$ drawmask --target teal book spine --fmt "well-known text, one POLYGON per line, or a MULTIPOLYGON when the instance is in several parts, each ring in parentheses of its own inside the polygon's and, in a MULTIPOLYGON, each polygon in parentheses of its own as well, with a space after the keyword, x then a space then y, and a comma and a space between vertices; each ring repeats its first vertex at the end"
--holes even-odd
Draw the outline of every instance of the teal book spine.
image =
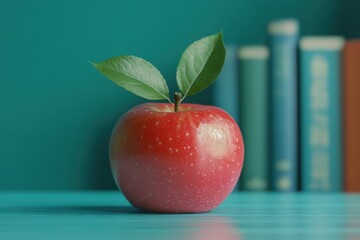
POLYGON ((233 45, 226 45, 226 57, 224 65, 221 73, 218 78, 215 82, 213 88, 213 104, 216 106, 221 108, 231 115, 239 124, 239 97, 238 99, 239 92, 237 70, 237 55, 238 47, 233 45))
MULTIPOLYGON (((213 105, 223 109, 233 117, 235 121, 239 124, 239 91, 237 61, 237 55, 238 47, 234 45, 226 45, 226 56, 224 65, 220 74, 218 78, 214 83, 212 88, 213 90, 213 105)), ((238 191, 240 188, 240 181, 238 181, 236 186, 233 191, 238 191)))
POLYGON ((297 112, 298 108, 297 93, 297 71, 298 21, 289 19, 291 20, 282 20, 271 22, 268 29, 269 36, 270 66, 269 70, 270 72, 270 94, 269 98, 270 110, 270 151, 271 161, 271 189, 277 191, 285 191, 283 192, 296 191, 298 188, 298 118, 297 112))
POLYGON ((264 46, 244 46, 239 49, 238 54, 238 75, 240 91, 240 97, 239 101, 240 107, 240 126, 242 130, 246 151, 243 169, 240 180, 240 189, 246 191, 264 191, 269 190, 269 171, 268 122, 268 54, 268 48, 264 46))
POLYGON ((327 37, 306 37, 302 38, 300 43, 301 71, 300 94, 300 124, 301 130, 300 134, 301 144, 301 186, 304 191, 339 191, 343 189, 342 172, 342 131, 341 86, 341 66, 342 58, 341 53, 344 43, 344 38, 335 36, 327 37))

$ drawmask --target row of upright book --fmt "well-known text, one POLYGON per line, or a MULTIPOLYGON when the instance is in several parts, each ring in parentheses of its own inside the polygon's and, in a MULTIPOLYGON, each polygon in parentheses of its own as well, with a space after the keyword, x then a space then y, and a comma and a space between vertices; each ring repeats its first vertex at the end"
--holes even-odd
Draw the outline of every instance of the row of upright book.
POLYGON ((347 41, 339 36, 309 36, 299 37, 299 23, 295 20, 290 19, 271 22, 268 27, 268 40, 265 46, 227 46, 227 55, 223 70, 214 87, 214 104, 226 110, 238 121, 243 135, 245 146, 245 158, 243 170, 240 179, 240 188, 244 190, 267 191, 341 191, 356 192, 360 191, 360 40, 347 41))

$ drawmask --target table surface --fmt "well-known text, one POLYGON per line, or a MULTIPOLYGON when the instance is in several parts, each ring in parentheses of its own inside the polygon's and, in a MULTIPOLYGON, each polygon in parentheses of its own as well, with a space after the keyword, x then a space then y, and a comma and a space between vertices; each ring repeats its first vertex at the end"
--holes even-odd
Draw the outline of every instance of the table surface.
POLYGON ((0 239, 147 239, 219 239, 224 240, 231 239, 360 239, 360 194, 324 193, 234 193, 221 205, 216 209, 208 213, 196 214, 156 214, 142 213, 131 207, 120 192, 0 192, 0 239))

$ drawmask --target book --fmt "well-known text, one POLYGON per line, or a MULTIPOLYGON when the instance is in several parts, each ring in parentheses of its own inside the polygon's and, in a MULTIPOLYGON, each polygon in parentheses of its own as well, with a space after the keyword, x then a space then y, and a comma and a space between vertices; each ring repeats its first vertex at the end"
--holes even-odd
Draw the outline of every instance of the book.
POLYGON ((213 88, 213 104, 216 106, 221 108, 231 115, 239 124, 239 106, 238 102, 239 102, 238 98, 239 92, 237 70, 237 53, 238 47, 233 45, 226 45, 226 56, 224 65, 222 70, 219 76, 217 81, 215 81, 213 88))
POLYGON ((301 70, 300 93, 300 125, 301 131, 300 135, 301 157, 301 181, 302 189, 306 191, 337 191, 342 190, 342 147, 341 118, 342 114, 341 109, 341 52, 344 42, 343 37, 333 36, 326 36, 324 37, 303 37, 300 42, 300 66, 301 70))
POLYGON ((270 91, 269 95, 270 113, 270 151, 271 173, 271 189, 277 191, 295 191, 298 187, 298 143, 297 98, 297 51, 299 26, 297 21, 292 19, 272 21, 268 26, 269 48, 270 53, 269 64, 269 71, 270 91))
POLYGON ((240 180, 240 186, 242 190, 264 191, 269 189, 269 160, 268 137, 268 60, 268 49, 264 46, 245 46, 240 48, 238 52, 239 63, 238 73, 240 96, 239 102, 240 106, 240 125, 246 147, 246 151, 243 169, 240 180))
POLYGON ((360 176, 359 172, 360 168, 360 145, 359 147, 360 139, 360 96, 359 92, 360 88, 360 40, 347 41, 345 45, 343 55, 343 130, 343 138, 344 174, 344 183, 345 191, 350 192, 360 192, 360 176))
MULTIPOLYGON (((223 109, 233 117, 235 121, 239 124, 239 91, 237 63, 237 55, 238 47, 234 45, 226 45, 226 55, 224 64, 221 72, 218 78, 214 83, 212 88, 213 92, 213 105, 223 109)), ((238 191, 240 188, 240 181, 238 180, 237 184, 233 191, 238 191)))

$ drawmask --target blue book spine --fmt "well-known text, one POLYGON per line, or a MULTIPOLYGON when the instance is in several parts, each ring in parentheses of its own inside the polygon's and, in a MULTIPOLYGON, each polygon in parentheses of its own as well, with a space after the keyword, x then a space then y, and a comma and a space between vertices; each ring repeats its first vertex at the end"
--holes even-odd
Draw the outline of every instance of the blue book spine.
POLYGON ((240 123, 246 148, 245 160, 241 177, 241 182, 240 186, 242 190, 251 191, 264 191, 269 190, 269 158, 268 135, 268 80, 268 49, 264 46, 245 46, 240 48, 238 53, 239 61, 240 104, 240 123))
POLYGON ((297 110, 298 106, 297 95, 297 56, 298 34, 298 23, 294 20, 281 20, 270 23, 268 28, 269 36, 270 64, 270 100, 270 145, 271 179, 271 189, 277 191, 296 191, 298 187, 298 131, 297 110))
MULTIPOLYGON (((238 47, 231 45, 226 45, 226 56, 224 65, 222 70, 218 78, 215 82, 213 86, 213 105, 223 109, 233 117, 235 121, 239 124, 239 91, 237 63, 237 55, 238 47)), ((236 186, 233 191, 239 191, 240 187, 240 181, 238 181, 236 186)))
POLYGON ((301 186, 304 191, 337 191, 342 190, 342 142, 341 119, 342 115, 341 104, 341 50, 345 41, 340 37, 304 37, 300 42, 301 56, 300 108, 301 146, 301 163, 302 167, 301 176, 301 186))
POLYGON ((228 45, 226 47, 226 57, 224 65, 221 73, 219 76, 218 80, 215 81, 213 88, 213 97, 214 95, 213 101, 214 105, 221 108, 231 115, 239 124, 239 90, 238 86, 237 65, 237 52, 238 48, 236 46, 228 45))

